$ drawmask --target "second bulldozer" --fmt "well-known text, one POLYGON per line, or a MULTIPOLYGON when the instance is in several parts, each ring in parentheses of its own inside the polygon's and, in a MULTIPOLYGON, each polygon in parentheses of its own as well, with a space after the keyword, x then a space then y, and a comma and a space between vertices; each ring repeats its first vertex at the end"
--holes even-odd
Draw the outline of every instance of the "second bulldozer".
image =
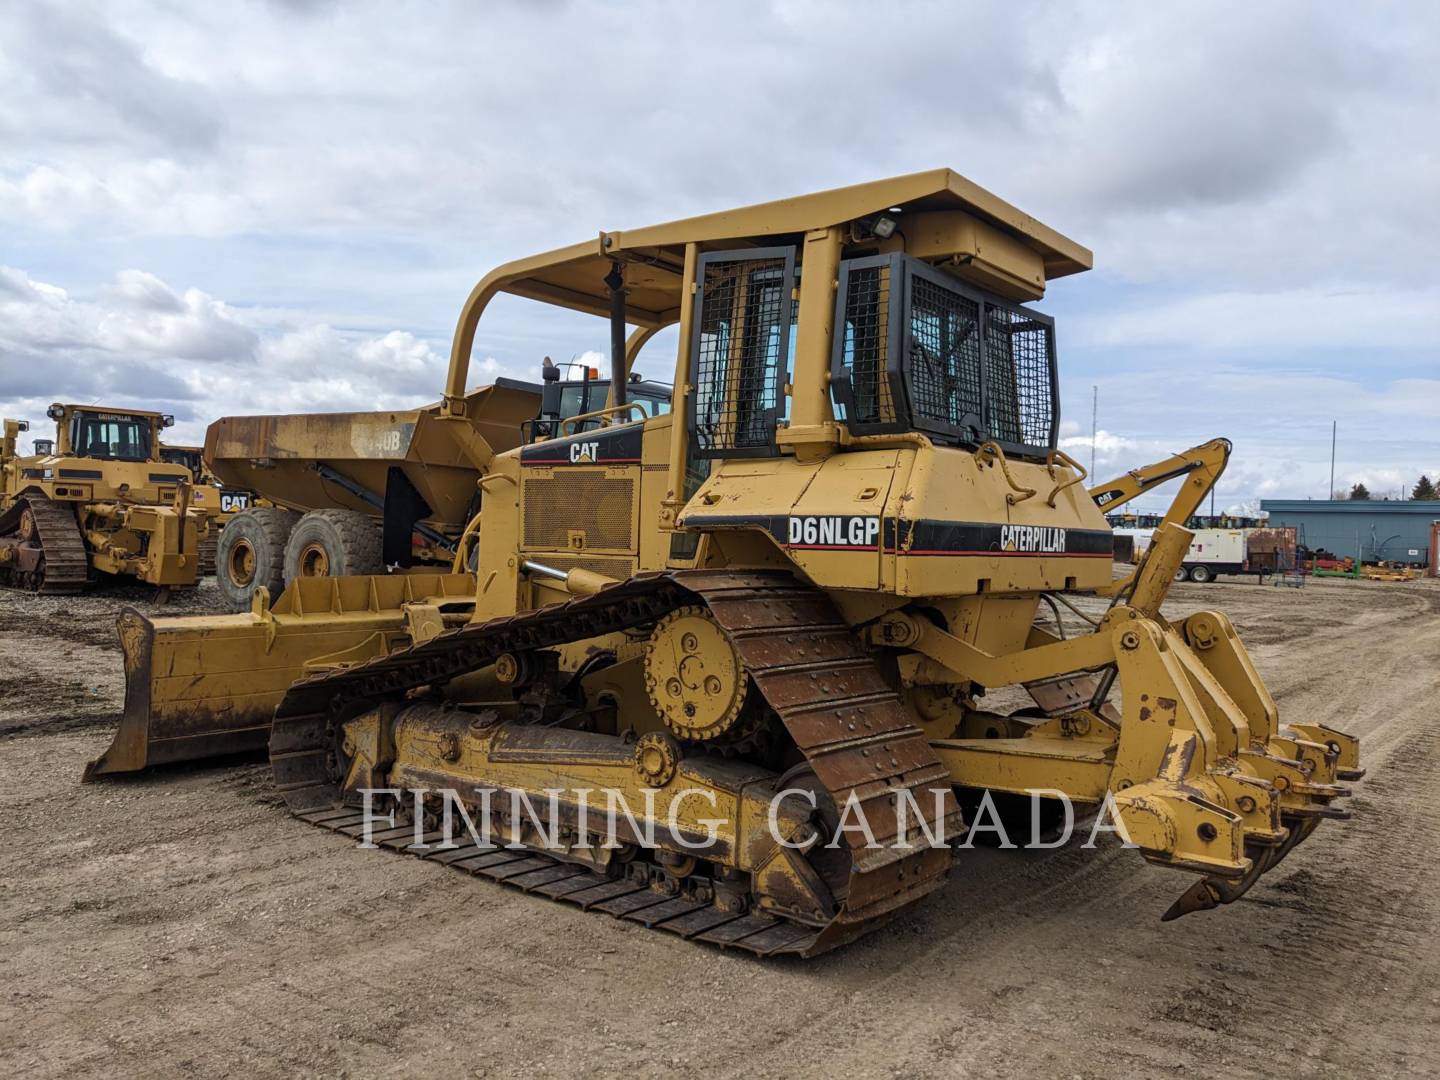
POLYGON ((1311 718, 1284 723, 1229 619, 1212 610, 1171 621, 1160 609, 1191 536, 1182 526, 1224 469, 1231 447, 1220 439, 1087 491, 1084 470, 1057 448, 1059 397, 1053 320, 1033 307, 1051 281, 1090 268, 1086 249, 947 169, 600 236, 499 267, 477 285, 462 310, 437 424, 468 425, 467 369, 479 317, 502 291, 607 319, 613 364, 608 405, 492 458, 483 471, 477 566, 450 574, 296 580, 272 606, 261 593, 249 614, 184 620, 122 615, 128 702, 116 743, 89 776, 267 742, 277 787, 304 822, 678 935, 762 955, 821 952, 859 936, 943 885, 963 832, 962 808, 1037 790, 1114 813, 1146 860, 1200 875, 1170 916, 1233 901, 1329 817, 1360 772, 1358 741, 1311 718), (1114 580, 1111 533, 1102 512, 1171 479, 1181 490, 1141 564, 1114 580), (677 324, 673 412, 655 416, 625 398, 636 339, 677 324), (601 792, 630 808, 617 836, 600 828, 581 792, 601 792), (1009 687, 1029 691, 1028 707, 988 708, 986 696, 1009 687), (457 814, 476 829, 444 843, 457 814))
POLYGON ((195 585, 201 572, 201 549, 210 534, 209 514, 194 504, 193 476, 188 468, 163 460, 158 438, 172 418, 155 412, 56 403, 46 413, 57 424, 56 440, 44 440, 44 452, 23 457, 17 453, 18 435, 29 428, 24 421, 6 420, 0 450, 0 584, 54 594, 79 593, 98 573, 129 577, 163 588, 195 585))

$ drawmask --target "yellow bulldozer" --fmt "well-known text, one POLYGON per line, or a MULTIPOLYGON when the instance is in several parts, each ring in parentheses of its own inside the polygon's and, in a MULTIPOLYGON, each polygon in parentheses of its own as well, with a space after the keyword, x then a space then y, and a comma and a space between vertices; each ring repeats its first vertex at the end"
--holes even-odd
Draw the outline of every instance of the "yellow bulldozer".
POLYGON ((608 319, 612 369, 606 405, 550 425, 504 453, 472 444, 482 498, 465 545, 479 537, 473 573, 460 549, 449 572, 295 579, 274 602, 260 589, 248 614, 150 620, 131 610, 120 617, 128 691, 120 732, 86 777, 267 744, 275 781, 295 816, 338 833, 671 933, 760 955, 818 953, 859 936, 943 885, 967 816, 993 796, 1043 796, 1111 813, 1146 860, 1201 875, 1167 917, 1233 901, 1326 819, 1344 817, 1345 782, 1361 777, 1358 740, 1311 720, 1284 723, 1229 619, 1209 610, 1172 623, 1160 608, 1190 541, 1184 523, 1224 469, 1231 445, 1220 439, 1087 490, 1084 470, 1057 447, 1059 390, 1053 320, 1034 308, 1050 280, 1089 269, 1091 252, 952 171, 937 170, 616 233, 500 266, 478 284, 462 308, 436 424, 471 425, 466 375, 478 319, 502 291, 608 319), (1105 512, 1171 479, 1181 488, 1140 565, 1117 579, 1105 512), (659 329, 679 326, 672 411, 656 416, 624 392, 636 353, 659 329), (625 813, 605 817, 584 796, 599 790, 625 813), (1030 704, 987 709, 1006 692, 1030 704))
POLYGON ((36 440, 37 454, 17 454, 18 435, 30 429, 26 421, 5 420, 0 450, 0 584, 54 594, 79 593, 98 573, 132 577, 161 588, 196 585, 200 568, 200 550, 209 534, 209 515, 193 504, 193 478, 188 468, 167 462, 160 455, 159 436, 174 418, 156 412, 56 403, 46 413, 57 425, 56 439, 36 440))

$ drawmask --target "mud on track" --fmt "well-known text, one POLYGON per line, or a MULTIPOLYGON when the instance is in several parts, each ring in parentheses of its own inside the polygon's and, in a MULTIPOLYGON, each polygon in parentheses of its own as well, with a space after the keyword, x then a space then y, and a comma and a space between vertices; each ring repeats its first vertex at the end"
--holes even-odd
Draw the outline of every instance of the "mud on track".
MULTIPOLYGON (((123 691, 112 616, 144 594, 49 598, 0 594, 0 799, 8 829, 0 860, 0 942, 7 977, 0 991, 0 1059, 17 1075, 509 1073, 648 1075, 681 1070, 720 1074, 1157 1076, 1179 1071, 1222 1076, 1440 1075, 1440 585, 1322 581, 1294 590, 1227 582, 1174 587, 1167 614, 1213 606, 1233 616, 1285 715, 1329 722, 1363 735, 1368 778, 1357 786, 1352 822, 1328 824, 1239 904, 1161 925, 1157 917, 1191 880, 1118 849, 963 852, 947 888, 878 934, 813 962, 768 963, 717 952, 400 857, 358 850, 286 818, 260 762, 185 768, 80 787, 81 766, 107 744, 123 691)), ((206 591, 171 603, 171 611, 204 609, 206 591)))

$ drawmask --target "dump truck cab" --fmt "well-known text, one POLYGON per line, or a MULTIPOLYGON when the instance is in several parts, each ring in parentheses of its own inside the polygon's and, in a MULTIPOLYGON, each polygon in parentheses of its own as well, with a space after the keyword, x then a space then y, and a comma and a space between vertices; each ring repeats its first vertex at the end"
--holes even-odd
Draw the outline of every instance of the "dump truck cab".
MULTIPOLYGON (((599 369, 575 363, 563 366, 554 365, 547 356, 542 365, 542 383, 539 413, 529 428, 527 442, 539 441, 561 435, 561 421, 576 420, 564 430, 571 432, 596 429, 606 424, 607 418, 603 410, 609 398, 609 380, 601 377, 599 369)), ((672 392, 671 386, 648 381, 632 370, 625 390, 627 399, 636 402, 646 416, 659 416, 669 411, 672 392)))
POLYGON ((198 446, 184 446, 162 443, 160 447, 160 458, 165 462, 186 467, 190 472, 195 482, 204 484, 209 478, 203 460, 203 449, 198 446))

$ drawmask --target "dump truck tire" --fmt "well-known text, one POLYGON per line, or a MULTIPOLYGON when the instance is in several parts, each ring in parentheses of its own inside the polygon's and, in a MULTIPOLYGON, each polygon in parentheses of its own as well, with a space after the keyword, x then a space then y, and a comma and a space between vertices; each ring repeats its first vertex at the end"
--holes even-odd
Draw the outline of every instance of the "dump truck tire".
POLYGON ((289 582, 301 577, 349 576, 383 573, 382 533, 378 524, 367 515, 351 510, 326 509, 306 513, 292 530, 285 548, 284 561, 285 580, 289 582))
POLYGON ((285 584, 284 568, 287 541, 300 518, 295 512, 274 508, 255 508, 240 513, 230 520, 221 531, 217 545, 215 575, 221 593, 235 610, 249 609, 256 587, 265 586, 273 599, 279 596, 285 584))

